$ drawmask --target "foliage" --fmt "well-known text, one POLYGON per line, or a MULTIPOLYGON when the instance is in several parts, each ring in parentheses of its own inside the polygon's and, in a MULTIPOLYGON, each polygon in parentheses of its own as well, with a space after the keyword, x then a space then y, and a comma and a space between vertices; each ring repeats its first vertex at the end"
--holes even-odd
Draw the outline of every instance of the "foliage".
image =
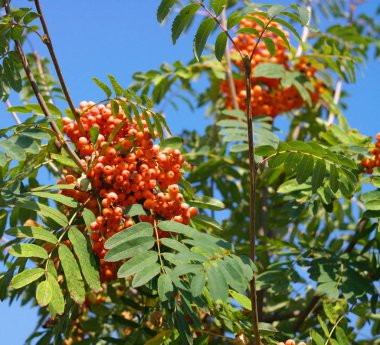
POLYGON ((9 112, 31 115, 23 122, 0 130, 0 231, 4 269, 0 276, 0 300, 32 302, 39 312, 38 325, 25 344, 274 344, 290 337, 314 344, 379 344, 379 256, 380 180, 379 143, 349 127, 337 83, 354 82, 358 67, 374 52, 378 57, 380 29, 376 19, 360 12, 360 5, 331 0, 310 5, 267 5, 235 0, 186 1, 162 0, 157 11, 158 22, 171 22, 173 44, 187 31, 194 31, 194 58, 187 63, 180 61, 133 75, 134 83, 125 88, 110 74, 108 83, 93 78, 106 97, 73 110, 38 0, 32 8, 12 8, 3 0, 0 22, 0 96, 6 102, 11 92, 20 95, 19 105, 8 108, 9 112), (183 101, 192 109, 205 105, 214 123, 206 128, 204 135, 186 130, 177 137, 171 135, 163 112, 156 111, 165 101, 176 111, 183 101), (36 52, 26 54, 24 43, 33 34, 47 46, 51 57, 42 59, 36 52), (39 169, 47 169, 58 179, 56 185, 46 185, 36 177, 39 169), (286 136, 281 136, 273 119, 281 113, 290 121, 286 136), (275 113, 275 103, 262 100, 277 92, 287 104, 275 113), (332 18, 324 32, 309 24, 318 24, 320 15, 332 18), (202 77, 209 82, 203 91, 195 90, 193 81, 202 77), (67 101, 70 109, 63 111, 53 104, 57 97, 67 101), (255 108, 255 103, 268 105, 269 112, 255 108), (358 334, 365 327, 370 330, 364 340, 358 334), (58 81, 48 66, 51 58, 58 81), (257 241, 252 240, 252 226, 256 228, 257 241))

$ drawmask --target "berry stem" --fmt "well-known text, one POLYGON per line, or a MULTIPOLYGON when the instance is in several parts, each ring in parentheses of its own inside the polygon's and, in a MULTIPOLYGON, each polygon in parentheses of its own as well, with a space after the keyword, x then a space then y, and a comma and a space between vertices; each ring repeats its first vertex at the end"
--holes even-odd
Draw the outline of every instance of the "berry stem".
POLYGON ((74 117, 78 125, 79 130, 80 130, 83 136, 85 133, 83 126, 80 120, 80 117, 72 101, 71 97, 69 93, 60 67, 55 53, 46 22, 42 12, 39 0, 35 0, 35 5, 38 13, 40 17, 40 19, 44 33, 44 37, 43 41, 46 45, 48 49, 54 65, 58 78, 67 102, 74 117))

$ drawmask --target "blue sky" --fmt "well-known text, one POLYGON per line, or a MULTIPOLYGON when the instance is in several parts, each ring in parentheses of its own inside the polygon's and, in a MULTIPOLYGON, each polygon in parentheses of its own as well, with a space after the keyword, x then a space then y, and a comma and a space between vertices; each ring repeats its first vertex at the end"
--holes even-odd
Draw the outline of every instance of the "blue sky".
MULTIPOLYGON (((103 94, 90 79, 94 76, 105 81, 108 73, 114 75, 122 85, 128 85, 134 72, 157 68, 161 63, 181 60, 186 63, 192 58, 192 35, 185 35, 173 47, 170 36, 170 25, 161 26, 157 23, 155 15, 159 0, 108 0, 107 2, 98 0, 57 0, 53 1, 41 1, 59 61, 73 99, 77 105, 82 100, 102 100, 103 94)), ((378 84, 380 73, 380 65, 378 61, 370 60, 366 67, 362 68, 355 85, 344 85, 344 90, 351 94, 346 115, 350 124, 364 134, 374 136, 380 129, 379 110, 380 88, 378 84)), ((35 310, 28 308, 20 308, 17 302, 10 307, 3 301, 0 305, 0 345, 21 345, 32 330, 36 321, 35 310)), ((191 112, 186 106, 176 112, 172 109, 166 114, 173 133, 178 134, 185 128, 202 130, 208 123, 201 109, 191 112)), ((2 125, 7 126, 13 124, 11 116, 5 112, 4 106, 0 106, 2 125)), ((374 13, 377 1, 370 1, 362 7, 369 14, 374 13)), ((28 2, 14 0, 14 4, 28 6, 28 2)), ((45 51, 39 49, 41 56, 47 55, 45 51)), ((12 97, 13 104, 17 105, 16 98, 12 97)), ((35 42, 36 47, 41 48, 41 44, 35 42)), ((290 1, 281 1, 282 4, 290 1)))

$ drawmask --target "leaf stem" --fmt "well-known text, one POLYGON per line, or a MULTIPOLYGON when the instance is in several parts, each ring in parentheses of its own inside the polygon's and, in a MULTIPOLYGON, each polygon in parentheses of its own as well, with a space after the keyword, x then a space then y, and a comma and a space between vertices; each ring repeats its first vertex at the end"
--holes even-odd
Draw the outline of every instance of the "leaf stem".
POLYGON ((79 129, 83 135, 86 133, 80 120, 80 116, 73 103, 70 95, 67 88, 65 81, 56 56, 46 22, 40 5, 39 0, 34 0, 37 11, 40 17, 40 19, 44 33, 44 37, 43 41, 46 45, 49 51, 54 66, 60 83, 67 102, 74 117, 79 129))

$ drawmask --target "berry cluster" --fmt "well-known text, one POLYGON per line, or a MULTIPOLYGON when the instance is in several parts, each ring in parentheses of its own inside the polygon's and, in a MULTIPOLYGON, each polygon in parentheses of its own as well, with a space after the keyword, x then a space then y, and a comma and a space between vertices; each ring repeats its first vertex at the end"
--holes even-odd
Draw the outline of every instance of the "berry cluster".
MULTIPOLYGON (((290 111, 301 107, 306 103, 294 86, 286 87, 282 87, 280 79, 259 77, 257 78, 252 78, 252 86, 251 99, 253 116, 269 116, 274 118, 281 113, 290 111)), ((263 36, 271 39, 274 43, 276 47, 276 52, 274 56, 271 56, 263 40, 258 43, 251 64, 253 73, 255 66, 261 63, 276 63, 284 66, 287 71, 293 69, 300 72, 306 77, 311 79, 315 76, 316 68, 310 65, 305 58, 301 58, 299 62, 293 66, 290 63, 286 44, 280 36, 274 32, 270 31, 266 31, 263 36)), ((250 56, 256 45, 257 38, 250 34, 239 33, 234 39, 242 54, 250 56)), ((237 104, 241 110, 245 110, 246 106, 246 88, 244 79, 235 79, 234 81, 236 92, 237 104)), ((221 85, 221 90, 226 96, 226 107, 233 108, 233 102, 229 85, 227 81, 223 81, 221 85)), ((240 22, 240 28, 253 28, 259 32, 263 29, 253 20, 245 19, 240 22)), ((314 92, 309 91, 312 101, 316 102, 323 89, 322 84, 318 82, 314 86, 314 92)), ((237 51, 234 46, 231 51, 234 64, 243 72, 243 63, 237 55, 237 51)), ((270 26, 282 31, 289 38, 289 33, 279 24, 274 22, 270 26)), ((267 25, 268 20, 265 17, 257 15, 255 16, 267 25)))
POLYGON ((363 158, 361 162, 364 169, 366 173, 371 174, 373 173, 373 169, 376 167, 380 167, 380 132, 376 134, 376 139, 377 141, 374 146, 376 146, 369 151, 371 157, 369 157, 363 158))
MULTIPOLYGON (((118 115, 112 115, 111 106, 101 104, 97 106, 92 102, 83 101, 80 105, 81 111, 81 120, 85 133, 81 133, 76 122, 68 118, 63 119, 64 131, 74 144, 86 170, 86 176, 91 182, 91 192, 84 192, 79 190, 79 180, 73 175, 66 175, 66 183, 75 184, 78 188, 71 190, 63 190, 64 194, 72 197, 82 203, 87 201, 86 205, 96 216, 96 220, 90 226, 92 233, 93 250, 100 259, 102 281, 109 281, 115 279, 117 266, 115 263, 107 263, 103 260, 106 253, 104 246, 105 241, 116 233, 132 226, 137 221, 145 221, 153 223, 159 219, 173 220, 185 224, 189 224, 191 216, 197 215, 197 209, 183 202, 184 198, 179 189, 178 182, 182 176, 180 171, 184 162, 184 157, 178 149, 165 148, 161 152, 160 145, 154 145, 145 117, 141 116, 142 130, 136 121, 130 122, 121 110, 118 115), (133 220, 124 212, 126 207, 135 204, 141 204, 148 211, 148 215, 133 220), (91 142, 90 128, 98 127, 99 131, 96 144, 91 142)), ((159 236, 163 237, 169 234, 159 230, 159 236)))

